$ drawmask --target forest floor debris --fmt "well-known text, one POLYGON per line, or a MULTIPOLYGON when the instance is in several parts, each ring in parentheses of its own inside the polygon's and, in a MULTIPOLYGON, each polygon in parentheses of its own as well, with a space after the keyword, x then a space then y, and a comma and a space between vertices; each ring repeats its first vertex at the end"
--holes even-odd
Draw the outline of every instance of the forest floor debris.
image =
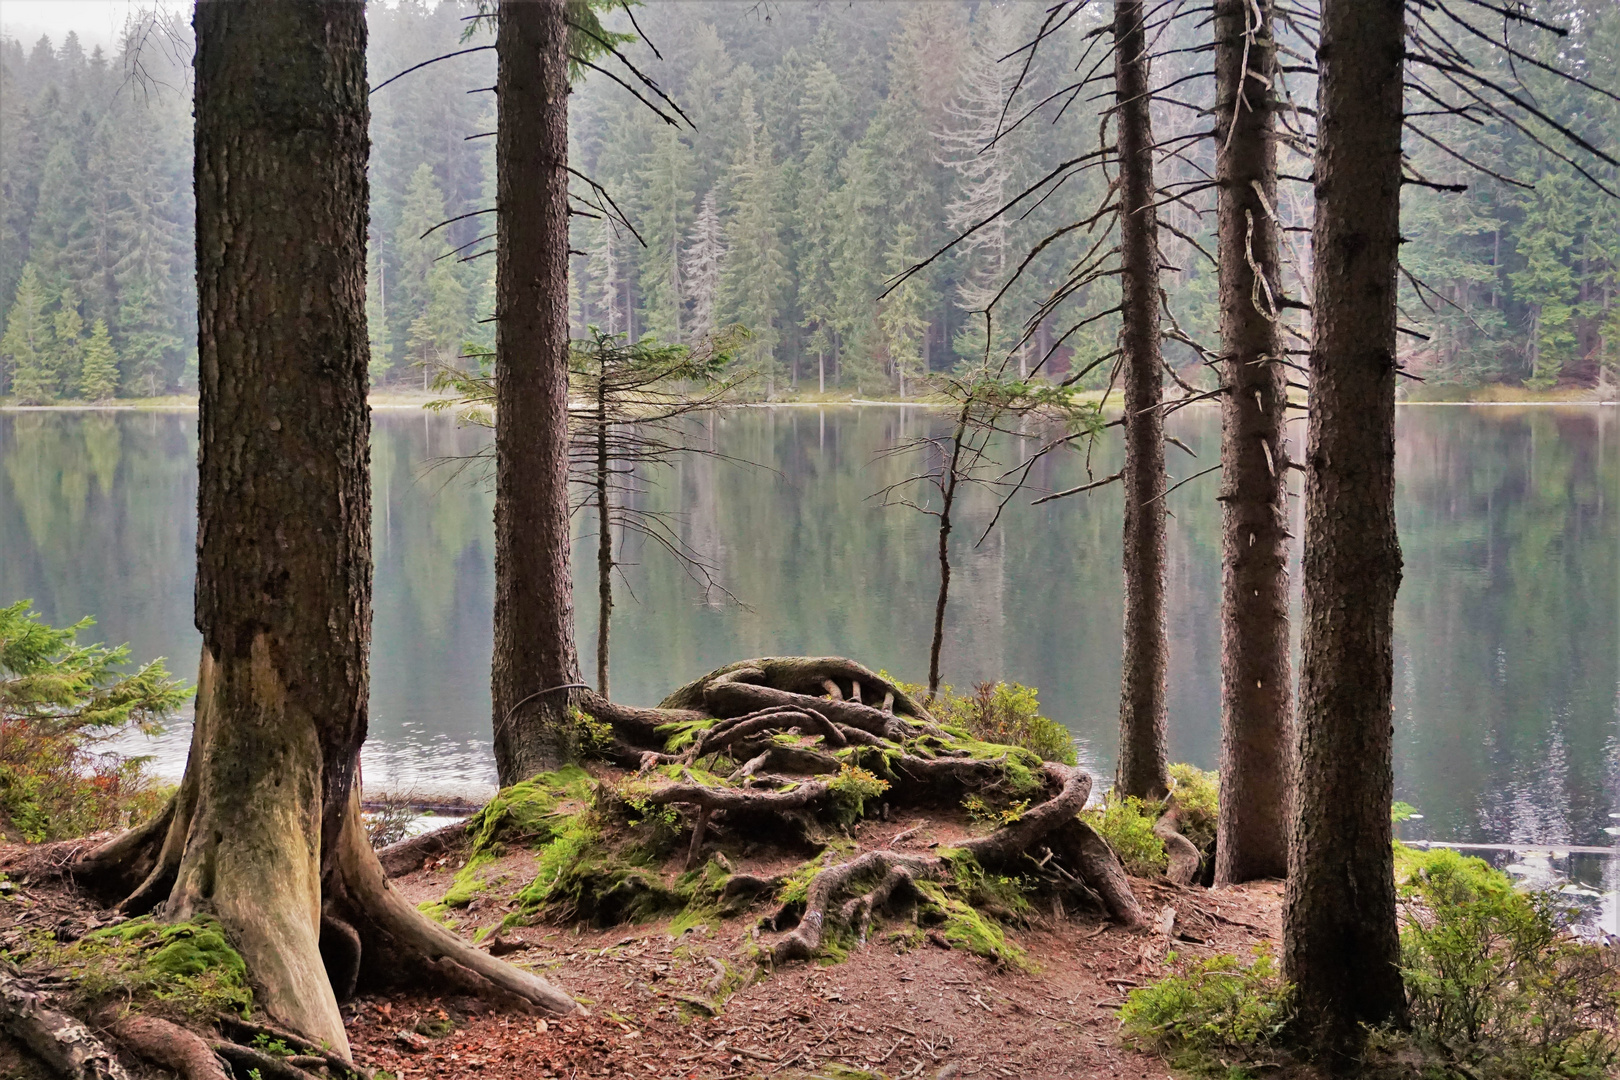
MULTIPOLYGON (((674 919, 596 929, 539 924, 493 933, 509 912, 495 889, 458 910, 456 931, 555 981, 588 1007, 590 1016, 555 1020, 506 1011, 469 997, 362 996, 344 1008, 356 1063, 400 1080, 614 1077, 725 1078, 837 1076, 887 1078, 988 1077, 1163 1078, 1170 1074, 1160 1059, 1121 1046, 1116 1016, 1129 990, 1165 974, 1164 956, 1241 953, 1280 934, 1281 884, 1267 882, 1214 893, 1136 878, 1130 882, 1158 925, 1169 908, 1176 938, 1041 911, 1007 937, 1032 960, 1026 972, 927 940, 904 951, 879 935, 836 965, 796 964, 749 977, 737 959, 751 942, 752 916, 676 930, 674 919)), ((0 911, 0 943, 28 969, 26 941, 37 933, 68 942, 106 924, 111 915, 58 878, 17 876, 36 848, 0 847, 0 865, 14 876, 0 911)), ((459 853, 451 852, 392 882, 412 902, 439 901, 455 878, 459 853)), ((528 881, 535 871, 535 854, 517 848, 484 869, 484 880, 528 881)), ((906 820, 861 823, 855 841, 863 849, 884 847, 918 825, 906 820)), ((15 1044, 0 1049, 0 1076, 44 1077, 15 1044)), ((900 848, 950 839, 949 825, 931 825, 897 841, 900 848)), ((162 1076, 131 1057, 124 1062, 133 1076, 162 1076)))

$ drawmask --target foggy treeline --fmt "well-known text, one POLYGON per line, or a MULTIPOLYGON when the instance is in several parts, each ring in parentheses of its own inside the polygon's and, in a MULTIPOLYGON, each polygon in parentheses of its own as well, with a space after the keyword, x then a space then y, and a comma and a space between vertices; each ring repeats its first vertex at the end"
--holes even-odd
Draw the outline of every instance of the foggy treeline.
MULTIPOLYGON (((660 53, 627 45, 628 55, 681 106, 672 126, 605 77, 585 77, 572 104, 572 163, 605 186, 640 235, 605 219, 575 218, 570 292, 575 325, 686 342, 732 322, 752 331, 743 361, 762 369, 761 391, 825 388, 870 395, 916 392, 917 379, 985 351, 984 307, 1039 238, 1097 208, 1107 179, 1090 170, 979 232, 881 299, 887 284, 1066 159, 1095 148, 1101 102, 1090 87, 1058 98, 1017 127, 1025 108, 1075 81, 1074 65, 1101 13, 1073 20, 1060 47, 1043 47, 1007 110, 1026 42, 1044 14, 1042 3, 754 3, 749 0, 651 1, 637 18, 660 53)), ((75 38, 0 45, 0 310, 7 312, 0 391, 42 400, 158 393, 195 387, 188 27, 139 28, 114 55, 85 50, 75 38)), ((1446 115, 1440 140, 1406 137, 1412 175, 1467 191, 1406 188, 1404 312, 1406 363, 1434 383, 1595 384, 1620 358, 1620 213, 1615 202, 1526 135, 1487 116, 1446 115), (1489 165, 1495 177, 1468 170, 1460 156, 1489 165)), ((425 66, 372 94, 370 309, 375 382, 421 386, 424 369, 492 345, 492 216, 475 214, 493 205, 494 57, 487 49, 425 66)), ((1113 346, 1112 315, 1063 338, 1070 326, 1117 303, 1116 279, 1098 280, 1026 335, 1023 320, 1099 237, 1078 229, 1049 246, 995 307, 992 348, 1017 350, 1019 368, 1055 378, 1113 346)), ((1189 137, 1160 167, 1166 292, 1181 328, 1211 344, 1219 321, 1213 268, 1198 250, 1214 251, 1213 191, 1198 189, 1215 147, 1189 137)), ((460 41, 471 5, 372 5, 368 59, 373 86, 422 60, 487 43, 487 34, 460 41)), ((1620 106, 1462 36, 1454 44, 1532 97, 1543 111, 1610 153, 1620 146, 1620 106)), ((1179 19, 1160 40, 1154 83, 1174 87, 1154 104, 1160 139, 1206 131, 1211 87, 1197 19, 1179 19)), ((1606 87, 1620 68, 1620 8, 1542 0, 1536 12, 1573 29, 1551 59, 1606 87)), ((1309 185, 1284 182, 1277 212, 1295 230, 1308 227, 1309 185)), ((1308 236, 1296 231, 1284 252, 1294 279, 1307 272, 1308 236)), ((1188 348, 1170 347, 1189 384, 1211 385, 1188 348)), ((1306 177, 1306 159, 1284 152, 1283 174, 1306 177)), ((1292 96, 1308 102, 1314 88, 1300 81, 1292 96)), ((1106 382, 1104 365, 1084 385, 1106 382)))

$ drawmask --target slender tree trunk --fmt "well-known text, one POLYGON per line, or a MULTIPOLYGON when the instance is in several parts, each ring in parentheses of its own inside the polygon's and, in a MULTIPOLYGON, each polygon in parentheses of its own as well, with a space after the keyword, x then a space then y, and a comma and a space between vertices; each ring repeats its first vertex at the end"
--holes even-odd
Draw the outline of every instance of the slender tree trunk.
POLYGON ((1166 730, 1166 680, 1167 646, 1164 607, 1166 531, 1164 513, 1165 473, 1159 307, 1159 266, 1149 89, 1150 75, 1143 0, 1116 0, 1114 20, 1117 142, 1120 162, 1119 213, 1123 269, 1121 338, 1125 400, 1124 535, 1124 638, 1121 698, 1121 730, 1116 788, 1121 795, 1161 798, 1168 790, 1166 730))
POLYGON ((498 19, 498 177, 495 554, 494 651, 492 677, 494 748, 500 782, 505 786, 557 765, 570 753, 571 684, 578 682, 569 555, 567 384, 567 98, 569 93, 566 0, 502 0, 498 19))
POLYGON ((1225 394, 1222 399, 1222 582, 1221 637, 1222 710, 1221 789, 1215 877, 1218 886, 1286 874, 1288 803, 1292 741, 1288 598, 1286 384, 1279 325, 1281 278, 1276 221, 1276 155, 1269 87, 1275 64, 1270 0, 1217 0, 1215 25, 1217 106, 1219 267, 1225 394))
POLYGON ((825 394, 825 357, 823 352, 818 351, 818 394, 825 394))
POLYGON ((950 579, 950 568, 948 542, 952 526, 951 516, 955 498, 963 440, 967 431, 968 406, 964 405, 959 414, 952 442, 952 454, 944 480, 942 507, 939 517, 938 542, 938 557, 940 576, 930 651, 928 692, 930 700, 936 697, 941 680, 940 662, 950 579))
POLYGON ((613 565, 611 523, 608 486, 610 463, 608 440, 607 403, 607 372, 604 360, 598 387, 596 434, 596 496, 599 531, 597 555, 599 618, 597 649, 597 693, 604 698, 609 698, 609 668, 610 624, 612 605, 612 575, 613 565))
POLYGON ((1314 307, 1304 541, 1302 660, 1299 700, 1298 781, 1291 823, 1284 937, 1285 975, 1297 985, 1302 1020, 1312 1040, 1325 1051, 1354 1050, 1363 1025, 1405 1021, 1392 864, 1392 616, 1402 565, 1394 509, 1397 260, 1399 239, 1404 14, 1401 0, 1323 0, 1319 62, 1319 130, 1314 172, 1316 193, 1314 307))

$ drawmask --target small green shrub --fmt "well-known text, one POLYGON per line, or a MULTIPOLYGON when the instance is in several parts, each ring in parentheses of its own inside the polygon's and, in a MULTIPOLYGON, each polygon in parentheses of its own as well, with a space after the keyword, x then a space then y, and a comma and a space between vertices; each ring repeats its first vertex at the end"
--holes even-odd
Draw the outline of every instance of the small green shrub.
POLYGON ((1202 770, 1192 764, 1178 763, 1170 766, 1169 771, 1173 786, 1173 794, 1180 813, 1179 831, 1197 846, 1201 851, 1208 852, 1214 843, 1218 824, 1219 777, 1216 772, 1202 770))
POLYGON ((145 759, 95 752, 95 744, 132 726, 151 732, 190 696, 191 689, 170 678, 161 658, 128 673, 121 670, 129 658, 129 648, 77 645, 77 635, 94 624, 88 617, 64 629, 48 626, 27 600, 0 608, 0 810, 29 842, 70 837, 101 829, 123 827, 147 817, 161 807, 171 789, 145 772, 145 759))
MULTIPOLYGON (((976 740, 1025 748, 1043 760, 1075 765, 1078 759, 1071 734, 1060 724, 1040 714, 1036 689, 1015 683, 980 682, 972 695, 958 695, 945 685, 928 705, 930 712, 943 724, 963 729, 976 740)), ((919 685, 899 684, 909 695, 921 698, 927 689, 919 685)))
POLYGON ((1081 815, 1112 848, 1128 873, 1144 877, 1162 874, 1168 866, 1168 857, 1163 843, 1152 831, 1160 812, 1160 803, 1152 800, 1145 801, 1132 796, 1117 800, 1111 792, 1099 806, 1085 810, 1081 815))
POLYGON ((863 768, 845 763, 840 766, 839 773, 828 781, 831 808, 834 819, 843 824, 848 824, 860 818, 864 813, 866 800, 878 797, 890 787, 889 783, 863 768))
MULTIPOLYGON (((1232 1062, 1255 1061, 1282 1038, 1292 1014, 1292 987, 1280 977, 1268 948, 1260 945, 1249 965, 1226 953, 1180 965, 1176 973, 1152 985, 1130 991, 1119 1018, 1129 1040, 1165 1055, 1175 1066, 1203 1073, 1218 1071, 1232 1076, 1232 1062)), ((1165 961, 1176 964, 1177 956, 1171 952, 1165 961)))
POLYGON ((986 824, 996 827, 1008 825, 1020 820, 1029 807, 1030 800, 1026 798, 1015 802, 1008 801, 999 805, 993 801, 988 801, 977 794, 970 794, 964 798, 962 805, 970 820, 978 824, 986 824))
POLYGON ((1561 928, 1568 914, 1550 893, 1517 891, 1508 877, 1482 861, 1443 848, 1422 852, 1397 844, 1397 885, 1402 904, 1402 962, 1413 1026, 1422 1041, 1477 1064, 1480 1071, 1505 1080, 1606 1076, 1620 1060, 1620 1032, 1615 1029, 1616 1008, 1620 1006, 1620 963, 1604 948, 1578 941, 1561 928))

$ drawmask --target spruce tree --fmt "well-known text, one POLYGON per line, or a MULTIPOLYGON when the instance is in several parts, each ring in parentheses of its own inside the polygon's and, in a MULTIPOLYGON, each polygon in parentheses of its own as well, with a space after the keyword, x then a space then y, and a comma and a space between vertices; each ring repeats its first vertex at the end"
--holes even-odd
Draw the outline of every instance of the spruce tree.
POLYGON ((773 159, 772 148, 754 105, 751 91, 743 92, 739 124, 744 137, 733 164, 731 193, 735 208, 727 230, 730 254, 721 282, 721 306, 727 320, 747 326, 751 336, 747 349, 753 364, 765 377, 767 397, 772 394, 777 366, 776 348, 781 338, 779 320, 790 281, 787 253, 780 216, 782 179, 779 165, 773 159))
POLYGON ((836 303, 832 265, 836 224, 833 218, 833 199, 846 142, 840 127, 848 112, 848 97, 836 75, 824 61, 817 61, 806 74, 804 90, 799 106, 801 138, 805 152, 798 179, 795 208, 798 243, 795 261, 803 329, 810 331, 804 347, 817 357, 818 392, 825 390, 826 358, 836 345, 834 324, 836 303))
POLYGON ((51 365, 52 335, 51 321, 46 313, 47 294, 34 263, 29 263, 24 266, 7 320, 4 336, 0 340, 0 356, 10 377, 10 393, 20 404, 36 404, 48 402, 54 393, 51 365))
POLYGON ((84 351, 84 357, 77 388, 81 397, 90 402, 101 402, 113 398, 117 390, 118 378, 117 357, 105 319, 96 319, 84 351))
POLYGON ((700 340, 716 330, 716 305, 727 252, 722 221, 719 214, 716 192, 711 189, 704 198, 693 226, 684 264, 687 294, 692 304, 691 323, 688 331, 694 340, 700 340))
POLYGON ((456 366, 460 345, 468 326, 468 302, 467 291, 452 269, 449 260, 435 264, 428 272, 425 291, 425 306, 410 326, 407 349, 414 362, 422 365, 425 389, 434 368, 456 366))
POLYGON ((685 312, 686 289, 682 271, 682 240, 692 221, 691 150, 673 127, 663 126, 656 135, 648 163, 640 173, 642 210, 638 226, 647 245, 640 253, 641 271, 639 277, 647 332, 673 344, 685 340, 685 312))
POLYGON ((79 311, 79 299, 70 284, 62 289, 59 301, 59 308, 54 317, 54 338, 51 361, 53 383, 58 392, 70 394, 77 391, 84 356, 83 319, 79 311))
MULTIPOLYGON (((926 301, 925 286, 919 275, 911 275, 884 297, 879 322, 902 400, 908 396, 908 387, 914 390, 917 380, 924 375, 922 347, 927 328, 924 307, 926 301)), ((920 259, 915 230, 908 224, 900 223, 886 254, 886 270, 890 278, 899 277, 920 259)))
POLYGON ((1538 389, 1550 388, 1557 382, 1565 364, 1572 359, 1576 343, 1574 316, 1579 294, 1575 255, 1580 227, 1578 204, 1575 199, 1576 179, 1562 170, 1546 169, 1524 201, 1525 210, 1519 252, 1524 261, 1522 269, 1509 276, 1518 297, 1528 305, 1530 315, 1527 348, 1529 375, 1525 384, 1538 389))

